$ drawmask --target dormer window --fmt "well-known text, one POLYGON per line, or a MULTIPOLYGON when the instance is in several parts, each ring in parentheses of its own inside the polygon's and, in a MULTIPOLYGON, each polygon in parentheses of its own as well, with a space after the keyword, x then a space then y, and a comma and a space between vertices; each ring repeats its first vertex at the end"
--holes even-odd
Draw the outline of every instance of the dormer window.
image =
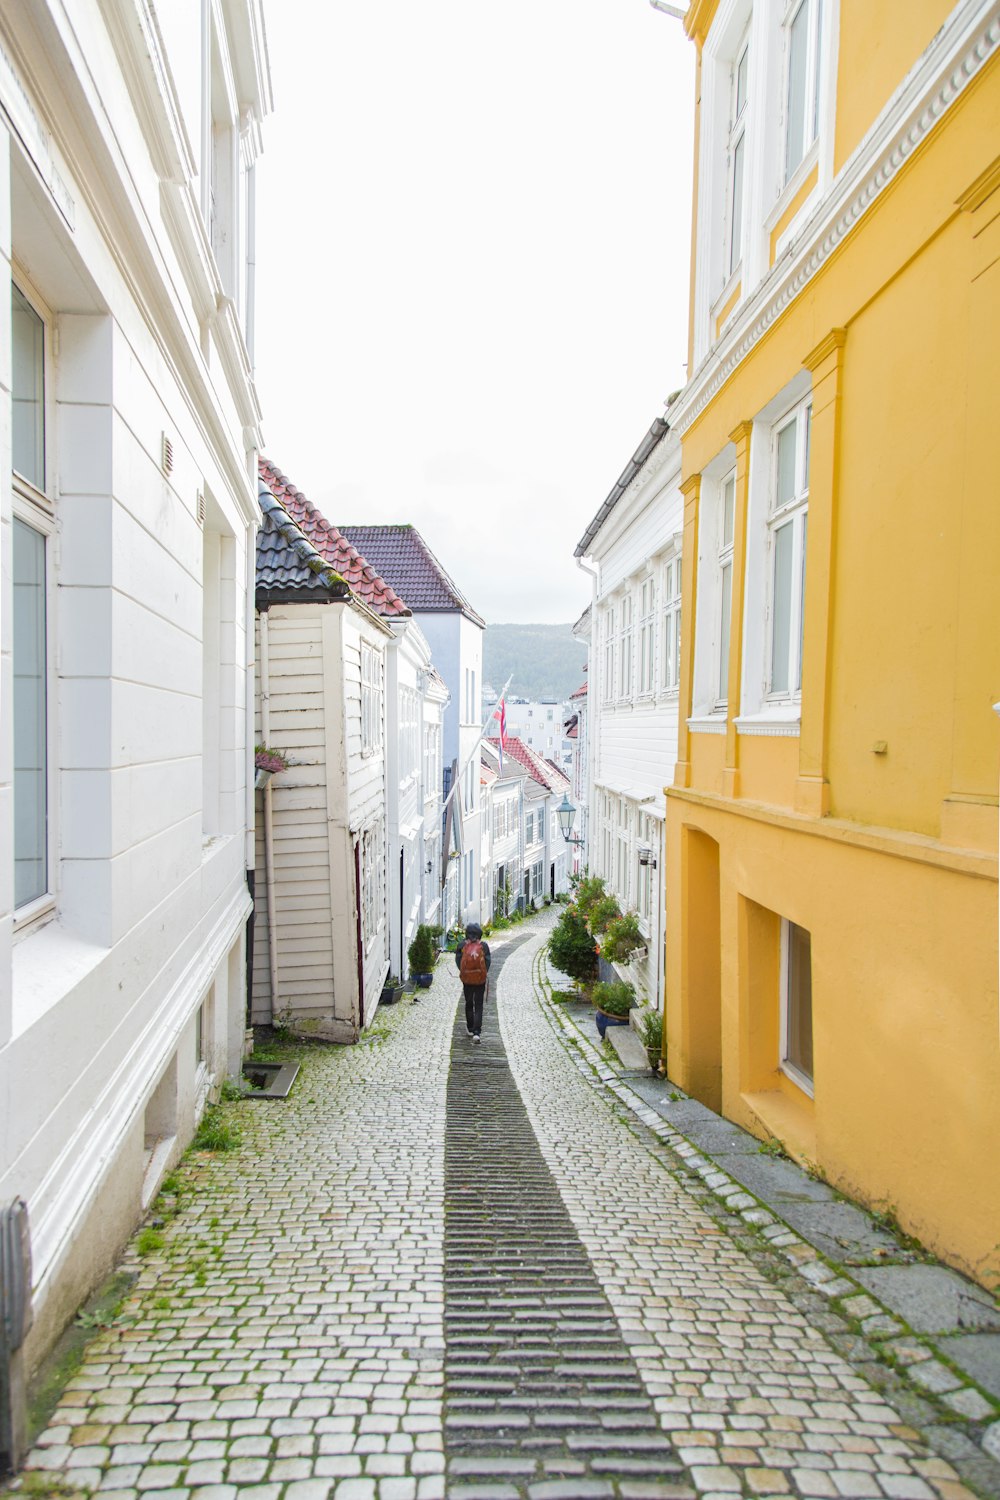
POLYGON ((784 174, 786 181, 791 177, 817 138, 819 127, 820 45, 822 0, 799 0, 798 4, 792 6, 785 27, 785 47, 787 59, 785 148, 784 174))

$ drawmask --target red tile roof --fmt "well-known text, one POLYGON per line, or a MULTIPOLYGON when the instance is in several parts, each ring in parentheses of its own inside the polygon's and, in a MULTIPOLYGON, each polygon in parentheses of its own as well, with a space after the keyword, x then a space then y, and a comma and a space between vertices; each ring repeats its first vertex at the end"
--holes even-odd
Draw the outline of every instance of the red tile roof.
MULTIPOLYGON (((554 792, 568 790, 570 783, 569 778, 556 766, 539 755, 518 737, 505 737, 503 756, 512 758, 525 768, 533 779, 548 790, 554 792)), ((499 747, 499 739, 488 738, 487 743, 499 747)))
POLYGON ((572 693, 569 701, 573 701, 574 699, 586 697, 588 693, 588 684, 584 683, 583 685, 572 693))
POLYGON ((321 513, 270 460, 261 457, 258 463, 259 475, 272 494, 323 558, 343 577, 357 596, 377 614, 392 617, 410 615, 411 611, 401 597, 384 580, 340 530, 326 519, 321 513))
POLYGON ((464 597, 417 530, 411 525, 343 526, 343 532, 373 563, 382 575, 402 591, 414 613, 460 612, 482 627, 486 624, 464 597))

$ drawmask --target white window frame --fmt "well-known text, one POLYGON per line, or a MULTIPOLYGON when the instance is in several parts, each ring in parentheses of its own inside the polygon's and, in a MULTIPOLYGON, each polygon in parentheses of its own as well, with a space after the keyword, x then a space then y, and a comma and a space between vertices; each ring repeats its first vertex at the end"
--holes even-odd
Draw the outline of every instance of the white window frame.
POLYGON ((634 606, 631 592, 626 592, 621 598, 618 609, 620 623, 619 628, 617 665, 618 669, 618 698, 620 702, 631 702, 633 695, 633 667, 634 606))
MULTIPOLYGON (((56 462, 54 447, 55 419, 55 368, 52 312, 16 263, 9 278, 43 325, 42 357, 43 485, 41 489, 12 468, 12 516, 42 536, 44 544, 45 672, 46 727, 45 732, 46 775, 46 889, 38 896, 14 909, 13 922, 15 935, 28 930, 55 913, 58 890, 58 810, 56 624, 57 593, 53 552, 57 530, 54 498, 52 494, 56 462)), ((15 875, 11 867, 12 902, 15 875)), ((13 859, 13 829, 11 849, 13 859)))
POLYGON ((361 734, 362 754, 367 757, 378 753, 382 745, 382 656, 371 642, 362 639, 360 651, 361 701, 361 734))
MULTIPOLYGON (((792 1012, 790 947, 792 934, 791 929, 797 925, 781 917, 780 948, 780 1067, 782 1072, 810 1097, 814 1097, 814 1075, 808 1074, 789 1058, 789 1041, 792 1012)), ((810 940, 810 1036, 814 1039, 812 1008, 812 974, 811 933, 806 929, 798 927, 810 940)))
POLYGON ((750 26, 744 32, 736 49, 731 66, 729 129, 727 143, 726 182, 725 279, 727 285, 737 274, 742 264, 745 238, 748 173, 750 65, 750 26), (740 75, 745 60, 746 66, 742 107, 740 103, 740 75), (737 183, 736 161, 740 154, 740 177, 737 183), (738 225, 736 219, 737 202, 740 210, 738 225))
POLYGON ((361 831, 361 873, 363 910, 362 915, 362 927, 364 947, 367 954, 383 923, 385 915, 384 838, 382 819, 378 819, 361 831))
POLYGON ((781 179, 784 186, 789 183, 807 158, 811 158, 821 131, 822 35, 822 18, 823 0, 791 0, 782 23, 782 33, 784 64, 782 97, 783 103, 783 118, 781 142, 781 179), (806 67, 804 81, 802 139, 795 162, 789 162, 791 111, 791 54, 793 25, 804 9, 809 11, 806 39, 806 67))
POLYGON ((808 471, 813 398, 811 392, 774 423, 771 435, 771 461, 767 523, 767 589, 765 701, 771 705, 798 704, 801 700, 801 684, 809 482, 808 471), (787 657, 782 665, 787 677, 787 685, 775 689, 775 646, 777 537, 788 525, 792 527, 787 657), (791 497, 778 504, 778 458, 780 437, 794 426, 795 431, 794 470, 794 490, 791 497))
POLYGON ((603 659, 602 682, 602 703, 608 705, 614 702, 615 692, 616 618, 616 609, 613 603, 606 606, 603 615, 603 659))
POLYGON ((649 575, 641 580, 639 587, 639 634, 637 696, 641 698, 652 697, 656 684, 656 658, 657 590, 655 576, 649 575))
POLYGON ((661 602, 660 619, 660 654, 659 683, 661 692, 676 696, 679 688, 682 590, 682 556, 679 551, 666 559, 662 567, 660 591, 661 602))
POLYGON ((714 654, 715 692, 714 706, 717 711, 724 711, 728 705, 728 680, 730 665, 730 645, 732 626, 732 598, 735 522, 737 498, 737 470, 733 466, 720 481, 717 520, 717 568, 718 582, 716 608, 716 648, 714 654), (728 536, 726 521, 726 494, 732 484, 732 516, 728 536))

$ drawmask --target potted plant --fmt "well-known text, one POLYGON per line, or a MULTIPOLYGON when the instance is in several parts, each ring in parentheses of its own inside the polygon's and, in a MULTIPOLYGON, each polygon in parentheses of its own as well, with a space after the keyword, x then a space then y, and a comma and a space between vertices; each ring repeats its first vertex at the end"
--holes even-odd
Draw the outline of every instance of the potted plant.
POLYGON ((433 940, 430 929, 426 924, 420 924, 413 940, 408 947, 407 954, 411 978, 421 988, 428 988, 432 982, 432 971, 436 957, 433 940))
POLYGON ((607 923, 604 932, 601 950, 604 958, 609 962, 627 965, 636 951, 645 947, 645 941, 639 926, 638 916, 634 911, 613 916, 607 923))
POLYGON ((391 1005, 397 1003, 403 992, 402 982, 393 974, 389 974, 384 981, 379 1002, 384 1005, 391 1005))
POLYGON ((288 760, 284 753, 263 745, 256 745, 255 750, 255 789, 261 789, 267 785, 273 774, 288 768, 288 760))
POLYGON ((621 911, 617 900, 612 894, 605 894, 591 904, 587 913, 587 920, 590 930, 594 936, 598 937, 606 931, 611 923, 621 918, 621 911))
POLYGON ((634 987, 630 983, 623 981, 600 982, 594 985, 592 992, 592 1000, 597 1010, 597 1029, 602 1038, 609 1025, 628 1025, 629 1013, 635 1001, 634 987))
POLYGON ((643 1016, 640 1031, 647 1053, 651 1070, 655 1073, 659 1071, 662 1058, 663 1024, 662 1011, 648 1011, 643 1016))

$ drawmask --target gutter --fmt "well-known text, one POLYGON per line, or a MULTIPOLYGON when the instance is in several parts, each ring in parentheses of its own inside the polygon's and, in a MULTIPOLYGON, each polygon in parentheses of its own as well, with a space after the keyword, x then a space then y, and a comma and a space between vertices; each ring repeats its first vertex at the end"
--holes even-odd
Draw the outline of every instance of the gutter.
POLYGON ((669 423, 663 418, 657 417, 591 523, 575 550, 574 556, 579 560, 590 551, 591 544, 611 512, 657 446, 669 430, 669 423))

